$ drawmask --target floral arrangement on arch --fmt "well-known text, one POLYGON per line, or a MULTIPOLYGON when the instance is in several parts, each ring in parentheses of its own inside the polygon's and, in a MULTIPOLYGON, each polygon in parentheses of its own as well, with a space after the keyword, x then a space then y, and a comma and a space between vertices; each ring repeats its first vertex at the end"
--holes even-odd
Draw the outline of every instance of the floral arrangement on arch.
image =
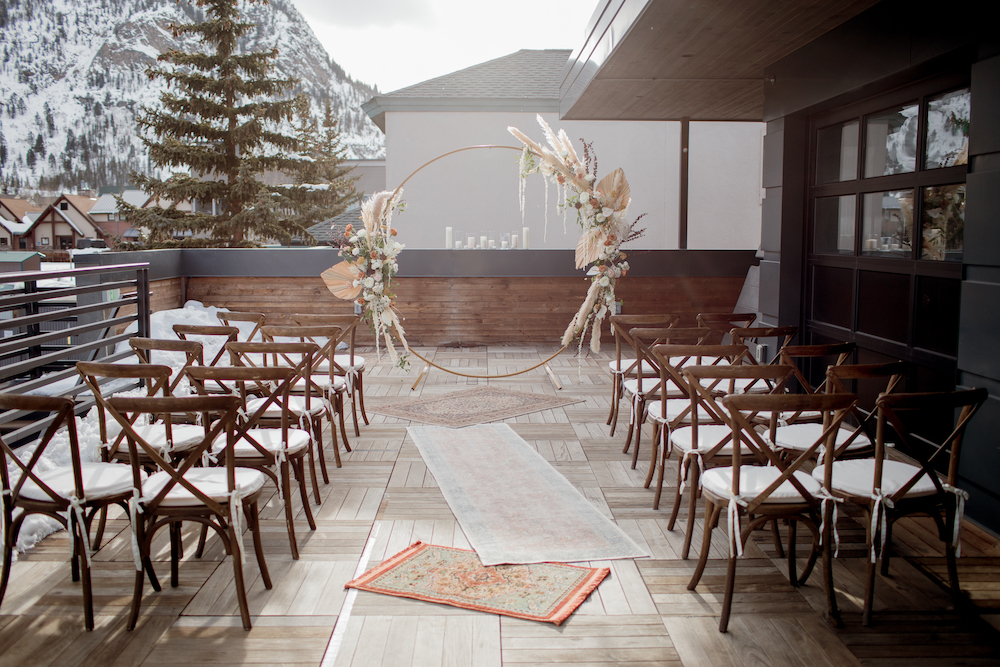
MULTIPOLYGON (((631 199, 630 188, 621 167, 597 181, 597 160, 591 145, 583 141, 584 159, 580 159, 564 129, 556 134, 539 114, 537 119, 543 130, 548 146, 538 144, 514 127, 507 128, 523 145, 519 166, 522 183, 528 175, 538 173, 557 186, 563 215, 575 212, 582 232, 575 251, 576 269, 590 267, 591 284, 584 302, 563 334, 562 345, 568 345, 578 337, 580 352, 589 326, 591 330, 590 350, 600 352, 600 331, 603 320, 615 310, 615 288, 618 280, 628 274, 629 264, 620 246, 641 236, 645 231, 636 227, 643 214, 630 223, 625 219, 631 199)), ((521 204, 523 216, 524 202, 522 189, 521 204)))
POLYGON ((373 195, 363 203, 361 210, 362 227, 358 229, 349 224, 344 231, 348 242, 340 250, 342 261, 320 274, 332 294, 342 299, 353 300, 362 307, 365 318, 375 334, 376 353, 381 356, 381 340, 385 341, 385 348, 395 365, 406 369, 408 347, 398 313, 395 308, 394 278, 398 270, 396 258, 405 246, 395 240, 398 231, 390 226, 393 210, 402 210, 401 192, 382 191, 373 195), (391 336, 393 330, 405 351, 397 355, 391 336))

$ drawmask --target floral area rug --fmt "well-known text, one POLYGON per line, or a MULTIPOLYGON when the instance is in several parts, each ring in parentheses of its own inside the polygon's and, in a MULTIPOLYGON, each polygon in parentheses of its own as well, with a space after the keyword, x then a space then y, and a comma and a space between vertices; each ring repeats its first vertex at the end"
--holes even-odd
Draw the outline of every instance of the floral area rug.
POLYGON ((470 543, 484 565, 587 561, 646 557, 650 555, 603 513, 506 423, 455 429, 436 427, 409 427, 408 431, 470 543))
POLYGON ((565 398, 536 393, 514 391, 490 386, 481 386, 475 388, 432 397, 419 398, 372 409, 378 413, 412 421, 455 428, 501 420, 526 414, 576 403, 584 399, 565 398))
POLYGON ((461 608, 510 616, 523 619, 561 624, 589 595, 610 572, 609 568, 587 568, 556 563, 517 565, 483 566, 474 551, 425 544, 419 541, 359 577, 347 583, 345 587, 449 605, 461 608))

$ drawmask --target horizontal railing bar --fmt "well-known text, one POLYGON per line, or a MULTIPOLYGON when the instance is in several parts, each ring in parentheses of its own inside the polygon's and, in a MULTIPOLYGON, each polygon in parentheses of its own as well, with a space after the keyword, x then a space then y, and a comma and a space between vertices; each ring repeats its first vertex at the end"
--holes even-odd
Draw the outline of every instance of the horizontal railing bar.
POLYGON ((28 292, 0 297, 0 310, 7 310, 26 303, 41 302, 51 299, 67 296, 126 288, 136 288, 137 281, 133 279, 124 281, 118 281, 107 283, 100 283, 69 288, 40 289, 35 292, 28 292))
MULTIPOLYGON (((44 377, 5 386, 0 389, 0 393, 26 393, 47 386, 64 379, 75 376, 78 380, 78 384, 74 386, 75 391, 69 394, 74 395, 78 392, 77 387, 83 388, 82 380, 74 367, 46 374, 44 377)), ((130 349, 122 352, 116 352, 100 359, 100 361, 109 363, 134 356, 134 352, 130 349)))
POLYGON ((4 354, 10 351, 14 351, 25 347, 24 343, 30 340, 31 346, 40 345, 76 335, 100 329, 107 329, 117 325, 135 321, 137 315, 127 315, 98 321, 91 323, 36 335, 26 338, 22 338, 6 343, 0 343, 0 354, 4 354))
POLYGON ((123 305, 137 304, 138 300, 134 297, 130 299, 122 299, 112 302, 101 302, 85 306, 79 306, 41 313, 37 315, 0 320, 0 330, 7 329, 13 329, 63 319, 70 317, 94 312, 119 308, 123 305), (59 317, 50 317, 53 315, 59 315, 59 317))
POLYGON ((0 379, 16 376, 59 360, 67 359, 74 355, 107 346, 112 346, 135 335, 132 333, 118 335, 90 343, 77 345, 68 349, 69 354, 62 352, 46 354, 21 363, 8 366, 0 367, 0 379))

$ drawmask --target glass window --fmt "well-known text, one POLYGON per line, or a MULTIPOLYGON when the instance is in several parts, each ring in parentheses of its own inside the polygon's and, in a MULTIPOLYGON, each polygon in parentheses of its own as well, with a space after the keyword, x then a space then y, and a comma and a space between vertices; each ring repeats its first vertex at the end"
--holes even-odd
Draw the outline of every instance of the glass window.
POLYGON ((925 169, 930 169, 968 164, 969 132, 971 97, 969 88, 965 88, 935 97, 928 101, 926 139, 925 169))
POLYGON ((911 256, 913 219, 913 189, 872 193, 863 195, 863 237, 862 254, 907 258, 911 256))
POLYGON ((819 254, 854 254, 855 220, 856 195, 845 195, 845 196, 816 198, 813 251, 819 254))
POLYGON ((866 178, 916 171, 916 157, 918 113, 919 108, 917 104, 912 104, 871 116, 866 120, 866 142, 864 175, 866 178))
POLYGON ((817 182, 821 184, 826 183, 839 182, 857 179, 857 164, 858 152, 859 124, 857 120, 843 124, 833 126, 817 131, 817 182))
POLYGON ((964 216, 966 184, 958 184, 927 187, 923 189, 922 233, 921 259, 956 261, 963 261, 964 216))

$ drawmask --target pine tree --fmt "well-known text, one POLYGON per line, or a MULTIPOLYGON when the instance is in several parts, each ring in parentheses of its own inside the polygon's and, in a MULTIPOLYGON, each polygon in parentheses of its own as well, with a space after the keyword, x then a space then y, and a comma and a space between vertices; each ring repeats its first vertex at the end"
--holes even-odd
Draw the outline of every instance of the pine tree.
MULTIPOLYGON (((172 67, 150 69, 146 74, 152 79, 164 79, 171 88, 161 96, 161 108, 144 108, 138 123, 153 166, 174 172, 166 180, 133 172, 133 182, 160 202, 161 206, 145 209, 125 208, 131 224, 151 231, 146 245, 166 245, 176 233, 187 235, 186 245, 247 246, 274 239, 288 245, 293 237, 308 238, 305 226, 317 213, 309 213, 314 200, 303 195, 310 187, 286 188, 265 185, 262 176, 275 172, 292 175, 297 186, 311 181, 299 178, 316 160, 300 153, 300 138, 282 133, 280 124, 293 122, 303 102, 288 96, 297 80, 270 78, 278 51, 237 53, 237 44, 254 26, 239 20, 238 0, 197 0, 197 5, 206 9, 204 21, 171 26, 175 36, 193 35, 199 37, 210 53, 165 52, 158 58, 172 67), (199 210, 191 214, 177 209, 179 204, 196 201, 199 210), (210 239, 190 239, 190 235, 206 232, 210 239)), ((334 174, 339 183, 329 185, 344 202, 334 202, 333 209, 355 199, 352 181, 335 169, 324 174, 334 174)), ((342 152, 332 157, 338 167, 343 161, 342 152)))

